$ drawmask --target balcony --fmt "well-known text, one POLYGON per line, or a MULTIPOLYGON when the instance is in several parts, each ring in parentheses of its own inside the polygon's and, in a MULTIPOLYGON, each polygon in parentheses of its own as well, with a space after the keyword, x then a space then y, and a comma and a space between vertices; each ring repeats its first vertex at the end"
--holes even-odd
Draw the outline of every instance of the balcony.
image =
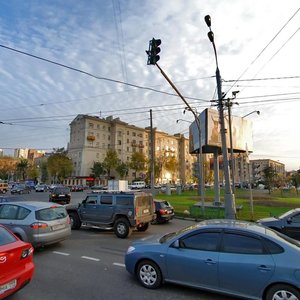
POLYGON ((91 135, 89 135, 88 137, 87 135, 87 140, 93 142, 95 140, 95 136, 91 135))

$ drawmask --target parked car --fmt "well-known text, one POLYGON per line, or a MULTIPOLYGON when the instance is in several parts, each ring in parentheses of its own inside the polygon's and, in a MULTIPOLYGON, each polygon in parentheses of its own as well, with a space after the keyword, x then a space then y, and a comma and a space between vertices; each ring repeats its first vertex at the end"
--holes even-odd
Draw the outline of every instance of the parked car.
POLYGON ((12 193, 10 194, 29 194, 31 192, 31 188, 30 187, 25 185, 26 184, 18 184, 16 185, 12 188, 10 192, 12 193))
POLYGON ((155 221, 152 222, 155 223, 165 223, 172 219, 174 216, 175 215, 173 206, 167 201, 165 200, 161 200, 155 199, 154 201, 156 217, 155 221))
POLYGON ((296 208, 296 209, 289 210, 289 211, 277 217, 274 217, 264 218, 256 221, 259 223, 265 226, 266 226, 283 233, 294 239, 300 240, 300 208, 296 208))
POLYGON ((155 217, 152 194, 136 191, 121 192, 119 191, 101 191, 103 192, 87 194, 86 199, 82 201, 79 205, 68 205, 66 207, 71 219, 72 229, 79 229, 82 224, 92 227, 96 226, 103 229, 113 229, 117 237, 122 238, 126 238, 131 235, 133 229, 137 229, 139 231, 147 231, 149 224, 155 217))
POLYGON ((82 192, 84 189, 85 188, 81 185, 75 185, 70 187, 71 192, 82 192))
POLYGON ((0 268, 1 272, 0 281, 0 299, 5 298, 21 289, 31 281, 34 271, 34 265, 32 257, 33 255, 33 248, 31 244, 22 241, 6 228, 0 225, 0 268))
POLYGON ((49 201, 52 202, 63 204, 69 204, 71 199, 71 192, 69 187, 54 187, 50 194, 49 195, 49 201))
POLYGON ((48 189, 47 185, 43 184, 39 184, 35 186, 35 191, 38 192, 46 192, 48 189))
POLYGON ((38 247, 55 243, 65 240, 70 236, 71 230, 70 219, 64 206, 57 204, 38 201, 20 201, 18 202, 10 202, 0 203, 0 224, 1 224, 7 227, 18 237, 23 241, 31 243, 34 247, 38 247))
POLYGON ((300 242, 292 239, 287 236, 256 223, 236 220, 209 220, 194 224, 176 232, 168 233, 162 236, 149 236, 135 242, 129 247, 125 256, 125 263, 127 271, 136 276, 142 286, 151 289, 157 288, 164 282, 170 282, 210 291, 248 299, 262 299, 267 300, 282 299, 300 299, 299 271, 300 267, 300 242))

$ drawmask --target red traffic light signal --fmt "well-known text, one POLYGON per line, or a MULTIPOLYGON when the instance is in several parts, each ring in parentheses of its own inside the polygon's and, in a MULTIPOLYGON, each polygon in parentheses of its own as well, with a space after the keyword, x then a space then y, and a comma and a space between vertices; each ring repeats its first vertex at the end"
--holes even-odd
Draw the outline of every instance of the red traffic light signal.
POLYGON ((148 54, 148 59, 147 64, 150 65, 155 65, 156 63, 160 58, 159 54, 161 50, 159 46, 161 45, 161 40, 159 39, 154 39, 153 37, 153 39, 149 41, 149 50, 145 52, 148 54))

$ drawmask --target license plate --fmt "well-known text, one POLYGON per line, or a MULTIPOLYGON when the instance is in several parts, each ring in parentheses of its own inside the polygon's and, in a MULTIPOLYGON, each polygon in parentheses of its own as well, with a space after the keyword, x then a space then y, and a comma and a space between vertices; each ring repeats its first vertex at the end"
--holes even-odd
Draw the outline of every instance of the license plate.
POLYGON ((64 194, 60 194, 59 197, 64 197, 65 195, 64 194))
POLYGON ((56 225, 52 226, 52 230, 59 230, 65 228, 65 224, 59 224, 61 225, 56 225))
POLYGON ((1 286, 0 287, 0 294, 2 294, 9 290, 13 289, 15 288, 17 284, 17 280, 15 280, 17 279, 13 280, 10 282, 1 286))
POLYGON ((143 212, 144 214, 149 213, 149 209, 144 209, 143 212))

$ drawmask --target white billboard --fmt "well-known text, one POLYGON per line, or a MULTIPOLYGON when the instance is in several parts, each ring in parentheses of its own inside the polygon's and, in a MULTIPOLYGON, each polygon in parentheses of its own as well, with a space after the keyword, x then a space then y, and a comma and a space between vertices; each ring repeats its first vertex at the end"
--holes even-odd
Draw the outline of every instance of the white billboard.
MULTIPOLYGON (((222 148, 220 131, 219 112, 213 109, 205 109, 199 116, 201 127, 201 135, 202 147, 203 153, 211 153, 218 149, 221 153, 221 146, 222 148)), ((234 152, 247 152, 245 151, 253 152, 252 124, 252 121, 245 118, 235 116, 231 116, 232 147, 234 152)), ((190 153, 198 152, 199 148, 199 133, 198 128, 195 120, 190 127, 190 138, 189 136, 190 144, 190 153)), ((225 110, 225 122, 226 136, 227 148, 230 149, 229 120, 225 110)))

